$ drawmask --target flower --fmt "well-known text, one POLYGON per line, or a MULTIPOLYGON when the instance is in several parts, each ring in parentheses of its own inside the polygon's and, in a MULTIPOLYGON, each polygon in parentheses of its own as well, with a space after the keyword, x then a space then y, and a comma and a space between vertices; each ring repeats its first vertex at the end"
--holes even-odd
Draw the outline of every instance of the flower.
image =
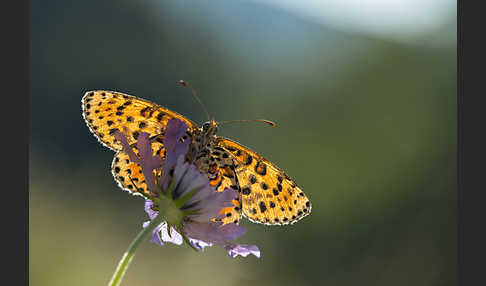
POLYGON ((184 140, 184 142, 180 142, 179 140, 183 135, 186 131, 188 126, 185 122, 175 119, 171 119, 168 123, 166 127, 164 141, 164 146, 166 150, 166 156, 162 172, 161 183, 164 184, 159 186, 163 187, 168 188, 169 181, 168 176, 169 172, 174 166, 178 157, 186 154, 189 148, 190 140, 184 140))
MULTIPOLYGON (((151 241, 162 246, 166 241, 179 245, 185 241, 196 250, 201 250, 214 244, 222 246, 232 258, 241 255, 245 257, 250 254, 260 257, 260 251, 256 245, 244 245, 231 242, 241 236, 246 232, 244 227, 231 223, 224 224, 214 220, 225 217, 220 212, 222 208, 232 206, 232 200, 238 195, 235 191, 228 188, 221 192, 216 191, 214 187, 210 185, 207 175, 200 173, 197 167, 185 161, 185 156, 189 148, 189 140, 181 140, 182 135, 187 131, 187 125, 178 119, 170 119, 167 125, 163 142, 166 152, 164 162, 157 156, 153 156, 153 151, 149 139, 149 134, 142 132, 139 136, 137 141, 138 157, 130 147, 125 136, 120 132, 115 133, 116 139, 120 141, 123 147, 123 151, 127 153, 132 161, 140 165, 150 191, 154 196, 145 200, 145 210, 151 221, 159 215, 163 215, 165 220, 154 229, 151 241), (155 177, 153 170, 162 168, 161 177, 155 177)), ((148 226, 150 221, 143 223, 144 228, 148 226)))

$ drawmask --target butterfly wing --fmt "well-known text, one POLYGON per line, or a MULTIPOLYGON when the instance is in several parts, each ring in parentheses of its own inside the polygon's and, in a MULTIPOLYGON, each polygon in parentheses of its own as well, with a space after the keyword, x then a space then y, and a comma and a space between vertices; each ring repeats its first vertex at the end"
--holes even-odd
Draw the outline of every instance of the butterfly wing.
POLYGON ((118 92, 99 90, 86 92, 82 99, 82 103, 83 117, 90 130, 102 144, 116 151, 122 150, 121 144, 117 142, 113 135, 116 130, 126 133, 129 144, 135 143, 138 136, 141 132, 146 132, 153 136, 161 134, 170 119, 176 118, 184 122, 188 125, 188 129, 187 136, 191 136, 192 132, 198 128, 197 124, 177 113, 149 101, 118 92))
POLYGON ((311 212, 311 205, 309 200, 300 188, 296 185, 294 181, 276 166, 255 152, 244 146, 229 139, 222 137, 217 137, 216 144, 231 153, 235 166, 235 170, 240 190, 240 199, 242 214, 247 217, 250 221, 270 225, 282 225, 294 223, 306 216, 311 212))
MULTIPOLYGON (((122 147, 120 143, 116 141, 113 135, 116 130, 123 132, 126 136, 129 144, 135 143, 138 136, 141 132, 148 132, 154 139, 152 145, 154 151, 154 155, 159 155, 164 159, 165 150, 163 146, 163 133, 169 120, 175 118, 185 122, 188 126, 188 130, 185 135, 185 139, 190 139, 194 130, 198 128, 195 123, 181 115, 149 101, 125 94, 112 91, 99 90, 86 92, 82 99, 83 117, 90 130, 102 144, 117 152, 112 162, 112 173, 116 181, 121 188, 136 195, 146 196, 150 194, 140 167, 141 166, 130 161, 128 155, 121 151, 122 147)), ((134 145, 133 152, 139 153, 134 145)))

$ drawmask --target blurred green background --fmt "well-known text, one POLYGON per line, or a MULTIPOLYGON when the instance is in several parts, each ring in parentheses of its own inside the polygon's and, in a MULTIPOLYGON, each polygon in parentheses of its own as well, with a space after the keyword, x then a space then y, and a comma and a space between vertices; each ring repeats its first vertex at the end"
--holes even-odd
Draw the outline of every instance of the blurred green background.
POLYGON ((205 120, 204 113, 186 89, 175 85, 181 78, 194 86, 216 120, 265 118, 277 122, 275 129, 256 123, 238 123, 221 126, 219 134, 244 144, 278 165, 302 187, 313 204, 312 214, 293 226, 272 227, 243 222, 248 233, 237 241, 258 245, 263 253, 260 259, 253 257, 231 259, 223 249, 215 246, 197 254, 187 247, 169 245, 160 247, 146 241, 139 250, 121 285, 456 285, 456 15, 441 9, 431 10, 431 15, 447 14, 441 24, 420 33, 395 33, 378 14, 373 26, 384 28, 385 34, 363 31, 363 25, 334 26, 264 1, 120 1, 98 0, 74 1, 30 0, 30 65, 29 275, 30 285, 106 285, 124 251, 147 219, 142 200, 118 189, 109 170, 113 153, 95 140, 82 120, 80 100, 85 91, 96 89, 116 90, 154 101, 201 123, 205 120))

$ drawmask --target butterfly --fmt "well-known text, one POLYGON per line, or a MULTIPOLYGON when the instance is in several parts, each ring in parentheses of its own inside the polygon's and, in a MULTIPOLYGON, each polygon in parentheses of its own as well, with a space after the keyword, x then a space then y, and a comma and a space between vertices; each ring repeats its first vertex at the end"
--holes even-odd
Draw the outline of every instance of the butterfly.
POLYGON ((311 213, 311 202, 294 181, 275 165, 247 147, 227 138, 216 136, 218 123, 212 119, 200 126, 182 115, 149 101, 116 91, 96 90, 86 92, 82 99, 82 115, 89 129, 102 144, 116 152, 111 166, 111 170, 115 180, 121 188, 135 195, 147 196, 149 192, 140 165, 130 161, 128 155, 122 152, 122 146, 113 135, 118 130, 126 134, 129 145, 135 143, 141 131, 149 133, 154 154, 164 159, 165 153, 163 142, 165 126, 170 119, 176 118, 186 123, 189 128, 181 140, 190 140, 190 149, 185 159, 198 167, 201 172, 207 174, 211 185, 219 191, 229 188, 236 190, 238 195, 233 201, 233 206, 222 209, 221 213, 226 215, 220 220, 224 223, 239 223, 242 215, 253 222, 269 225, 284 225, 294 223, 311 213))

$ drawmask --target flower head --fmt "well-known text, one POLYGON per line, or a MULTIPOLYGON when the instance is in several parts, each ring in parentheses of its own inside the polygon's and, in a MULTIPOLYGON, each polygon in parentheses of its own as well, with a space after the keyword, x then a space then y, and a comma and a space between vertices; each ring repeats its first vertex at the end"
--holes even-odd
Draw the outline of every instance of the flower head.
MULTIPOLYGON (((137 139, 138 157, 131 149, 124 135, 118 132, 115 136, 122 143, 123 151, 127 153, 132 161, 141 165, 149 190, 155 195, 150 199, 145 200, 145 210, 151 220, 160 215, 164 216, 165 221, 158 225, 154 231, 151 241, 160 245, 169 242, 179 245, 185 241, 198 251, 214 244, 224 247, 232 258, 238 255, 246 256, 250 254, 260 257, 260 251, 256 245, 242 245, 231 242, 245 233, 245 228, 233 223, 224 224, 215 220, 224 217, 220 213, 222 208, 233 206, 232 201, 237 195, 235 191, 228 188, 219 193, 210 183, 207 175, 200 173, 196 166, 184 160, 189 147, 189 140, 181 140, 182 135, 187 131, 187 125, 178 119, 172 119, 168 122, 163 143, 167 153, 163 162, 159 156, 153 156, 153 151, 149 139, 149 134, 141 133, 137 139), (154 170, 162 169, 161 176, 156 178, 154 170)), ((144 223, 144 228, 148 225, 149 221, 144 223)))

